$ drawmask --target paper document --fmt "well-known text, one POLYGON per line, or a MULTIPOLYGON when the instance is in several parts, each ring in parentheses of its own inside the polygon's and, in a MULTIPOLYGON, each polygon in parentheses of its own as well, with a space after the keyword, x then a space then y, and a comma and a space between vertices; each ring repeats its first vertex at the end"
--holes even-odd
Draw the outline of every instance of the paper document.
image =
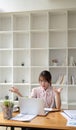
POLYGON ((71 119, 67 121, 67 126, 75 126, 76 128, 76 120, 72 119, 71 119))
POLYGON ((75 119, 76 121, 76 110, 64 110, 64 113, 71 119, 75 119))
POLYGON ((18 115, 12 118, 11 119, 11 120, 24 121, 30 121, 38 115, 35 115, 31 114, 33 115, 25 114, 18 114, 18 115))
POLYGON ((62 112, 61 113, 67 120, 67 126, 72 126, 76 127, 76 110, 65 110, 62 112))

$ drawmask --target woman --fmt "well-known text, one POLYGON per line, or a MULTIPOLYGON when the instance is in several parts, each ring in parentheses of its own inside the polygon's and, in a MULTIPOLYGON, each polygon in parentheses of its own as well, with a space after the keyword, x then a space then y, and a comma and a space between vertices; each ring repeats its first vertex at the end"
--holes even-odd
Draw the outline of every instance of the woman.
MULTIPOLYGON (((31 96, 33 98, 42 98, 43 99, 45 103, 45 107, 47 107, 50 108, 48 107, 60 109, 61 105, 61 100, 60 95, 62 88, 57 88, 59 89, 52 87, 52 77, 50 72, 46 70, 45 70, 41 72, 39 76, 39 82, 40 86, 32 89, 31 96)), ((10 91, 15 93, 20 96, 22 96, 22 95, 16 87, 12 87, 10 90, 10 91)))
MULTIPOLYGON (((42 98, 44 100, 45 106, 45 107, 49 108, 52 107, 50 108, 55 108, 60 109, 61 105, 61 102, 60 93, 62 89, 63 88, 59 88, 57 89, 52 87, 52 77, 50 72, 46 70, 45 70, 41 72, 39 76, 39 82, 40 86, 32 89, 31 96, 33 98, 42 98)), ((22 96, 22 95, 17 88, 13 87, 10 89, 10 91, 15 93, 20 96, 22 96)), ((35 127, 34 129, 32 128, 22 128, 22 130, 35 130, 35 127)))

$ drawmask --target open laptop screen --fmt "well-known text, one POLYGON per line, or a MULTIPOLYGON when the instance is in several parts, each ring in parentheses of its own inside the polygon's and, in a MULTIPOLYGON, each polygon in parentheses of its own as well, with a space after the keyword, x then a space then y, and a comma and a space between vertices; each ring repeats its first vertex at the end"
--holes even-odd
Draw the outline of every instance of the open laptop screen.
POLYGON ((20 113, 23 114, 31 114, 42 115, 46 114, 44 112, 44 103, 43 99, 39 98, 32 98, 20 97, 19 99, 20 113))

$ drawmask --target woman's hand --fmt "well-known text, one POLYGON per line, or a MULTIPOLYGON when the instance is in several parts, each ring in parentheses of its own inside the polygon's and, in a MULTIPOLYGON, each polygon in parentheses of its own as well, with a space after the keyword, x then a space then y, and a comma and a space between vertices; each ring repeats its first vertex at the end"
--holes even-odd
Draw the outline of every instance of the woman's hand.
POLYGON ((19 91, 16 87, 11 87, 9 91, 16 93, 20 92, 19 91))
POLYGON ((23 96, 22 95, 19 91, 18 88, 14 87, 12 87, 8 90, 15 93, 19 95, 19 96, 23 96))
POLYGON ((53 89, 55 93, 61 93, 61 92, 63 88, 56 88, 54 87, 53 89))

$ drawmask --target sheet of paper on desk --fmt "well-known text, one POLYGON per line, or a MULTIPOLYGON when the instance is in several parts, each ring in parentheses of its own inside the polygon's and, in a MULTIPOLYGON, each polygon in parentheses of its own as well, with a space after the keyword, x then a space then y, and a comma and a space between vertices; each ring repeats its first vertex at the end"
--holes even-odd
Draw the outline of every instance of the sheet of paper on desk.
POLYGON ((75 126, 76 128, 76 120, 72 119, 71 119, 67 121, 67 126, 75 126))
POLYGON ((74 119, 76 120, 76 110, 64 110, 64 112, 69 118, 74 119))
POLYGON ((34 115, 24 114, 18 114, 18 115, 12 118, 11 119, 11 120, 24 121, 30 121, 38 115, 34 115))

